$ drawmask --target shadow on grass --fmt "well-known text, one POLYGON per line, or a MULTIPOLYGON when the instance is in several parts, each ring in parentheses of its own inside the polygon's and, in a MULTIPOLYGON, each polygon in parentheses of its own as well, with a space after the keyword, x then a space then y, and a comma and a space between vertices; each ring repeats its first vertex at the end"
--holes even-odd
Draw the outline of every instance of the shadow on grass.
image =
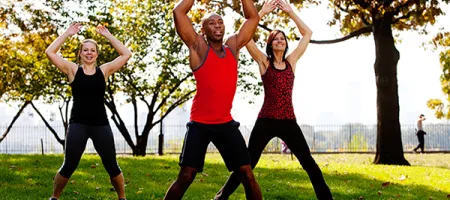
MULTIPOLYGON (((34 155, 0 155, 0 193, 3 199, 48 199, 52 190, 52 179, 63 161, 63 157, 59 155, 44 156, 34 155)), ((343 172, 325 172, 324 176, 335 198, 345 200, 362 198, 367 199, 427 199, 431 197, 435 199, 446 199, 447 194, 429 186, 408 184, 391 184, 386 187, 381 187, 384 182, 361 174, 347 174, 343 172)), ((129 200, 148 199, 162 199, 168 188, 177 176, 179 168, 177 157, 158 157, 150 156, 145 158, 123 157, 117 158, 125 176, 127 197, 129 200)), ((291 200, 296 199, 316 199, 307 174, 300 167, 293 169, 272 168, 257 167, 254 172, 260 185, 265 199, 291 200)), ((116 195, 110 184, 108 175, 104 169, 98 156, 83 156, 77 170, 72 177, 63 194, 63 199, 116 199, 116 195)), ((185 195, 184 199, 195 200, 212 199, 217 191, 227 179, 229 174, 224 165, 216 162, 207 162, 203 173, 198 174, 194 182, 185 195)), ((230 199, 245 199, 243 188, 240 186, 230 199)))

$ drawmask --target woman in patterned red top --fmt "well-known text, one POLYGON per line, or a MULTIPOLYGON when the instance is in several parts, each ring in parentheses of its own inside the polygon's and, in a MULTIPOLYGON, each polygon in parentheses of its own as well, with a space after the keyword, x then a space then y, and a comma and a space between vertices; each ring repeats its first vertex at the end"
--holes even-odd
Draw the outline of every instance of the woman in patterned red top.
MULTIPOLYGON (((266 55, 258 49, 252 39, 246 46, 253 59, 258 63, 264 87, 265 95, 264 102, 255 125, 251 133, 248 149, 251 159, 251 167, 254 168, 258 162, 265 147, 273 137, 279 137, 285 142, 300 162, 303 168, 308 174, 313 186, 318 199, 333 199, 330 190, 325 182, 320 169, 311 155, 309 148, 301 130, 296 121, 292 103, 292 92, 294 81, 294 74, 296 64, 305 51, 311 38, 312 32, 294 12, 290 5, 283 0, 274 0, 265 3, 259 14, 261 19, 266 14, 271 12, 277 7, 287 13, 297 26, 302 36, 303 36, 298 45, 290 54, 286 56, 288 45, 286 38, 285 33, 279 30, 275 30, 270 33, 267 43, 266 50, 266 55)), ((222 187, 216 195, 215 199, 227 199, 240 184, 236 174, 232 173, 226 184, 222 187)))

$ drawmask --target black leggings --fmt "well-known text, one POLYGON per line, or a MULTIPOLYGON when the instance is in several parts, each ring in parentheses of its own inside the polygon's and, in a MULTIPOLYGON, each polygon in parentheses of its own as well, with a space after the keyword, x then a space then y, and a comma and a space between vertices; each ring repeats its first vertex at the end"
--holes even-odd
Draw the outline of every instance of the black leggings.
POLYGON ((87 140, 90 138, 92 139, 94 147, 101 158, 103 164, 110 177, 114 177, 118 176, 121 172, 116 160, 116 156, 114 140, 113 135, 111 129, 109 125, 103 126, 91 126, 82 124, 74 123, 70 123, 66 137, 65 146, 65 155, 64 162, 59 171, 60 175, 66 178, 70 178, 73 173, 77 167, 87 144, 87 140))
MULTIPOLYGON (((251 133, 248 148, 251 159, 251 167, 254 168, 257 164, 265 147, 274 137, 278 137, 284 141, 300 162, 303 168, 307 173, 313 186, 318 199, 331 200, 332 196, 330 190, 325 182, 320 169, 311 155, 309 148, 301 130, 295 119, 289 120, 266 119, 258 118, 254 127, 251 133)), ((233 172, 222 189, 222 196, 227 197, 233 193, 240 183, 237 176, 236 172, 233 172)))

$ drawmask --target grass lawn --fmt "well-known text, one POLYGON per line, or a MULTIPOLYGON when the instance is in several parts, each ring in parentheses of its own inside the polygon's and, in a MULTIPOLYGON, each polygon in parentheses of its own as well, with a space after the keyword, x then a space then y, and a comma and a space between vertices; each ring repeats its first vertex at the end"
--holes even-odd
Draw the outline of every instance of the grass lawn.
MULTIPOLYGON (((370 164, 375 155, 360 154, 330 154, 328 155, 313 155, 320 167, 335 199, 349 200, 354 199, 414 199, 450 199, 450 154, 406 154, 407 159, 413 165, 408 167, 376 165, 370 164)), ((0 198, 9 200, 24 199, 48 199, 52 191, 52 178, 64 160, 62 155, 0 155, 0 198)), ((137 158, 126 156, 119 156, 118 161, 125 175, 127 199, 131 200, 146 199, 162 199, 166 191, 177 175, 179 169, 178 162, 178 155, 150 156, 137 158)), ((297 199, 316 199, 315 195, 307 175, 296 160, 291 160, 290 155, 263 155, 260 162, 255 170, 256 177, 262 189, 264 199, 290 200, 297 199)), ((95 155, 83 155, 81 162, 66 188, 61 199, 116 199, 116 193, 112 191, 108 175, 102 166, 100 158, 95 155)), ((212 199, 217 191, 226 180, 229 174, 219 154, 207 154, 204 172, 198 175, 183 199, 194 200, 212 199)), ((240 186, 230 199, 245 199, 243 188, 240 186)))

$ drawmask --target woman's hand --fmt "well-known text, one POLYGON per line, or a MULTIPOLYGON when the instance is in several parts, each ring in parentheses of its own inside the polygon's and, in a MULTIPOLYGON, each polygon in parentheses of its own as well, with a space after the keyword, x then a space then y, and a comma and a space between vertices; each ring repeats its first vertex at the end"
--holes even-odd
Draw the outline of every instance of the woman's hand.
POLYGON ((293 10, 290 4, 285 1, 287 0, 276 0, 276 3, 278 7, 282 10, 287 13, 289 13, 293 12, 293 10))
POLYGON ((276 8, 277 8, 276 1, 278 0, 267 0, 264 4, 260 11, 261 12, 265 14, 267 14, 271 12, 276 8))
POLYGON ((80 23, 75 23, 71 25, 70 25, 68 29, 67 28, 66 33, 70 36, 71 36, 78 33, 80 30, 82 26, 80 23))
POLYGON ((104 37, 108 38, 108 37, 112 36, 112 35, 106 27, 99 25, 96 28, 96 32, 103 36, 104 37))

